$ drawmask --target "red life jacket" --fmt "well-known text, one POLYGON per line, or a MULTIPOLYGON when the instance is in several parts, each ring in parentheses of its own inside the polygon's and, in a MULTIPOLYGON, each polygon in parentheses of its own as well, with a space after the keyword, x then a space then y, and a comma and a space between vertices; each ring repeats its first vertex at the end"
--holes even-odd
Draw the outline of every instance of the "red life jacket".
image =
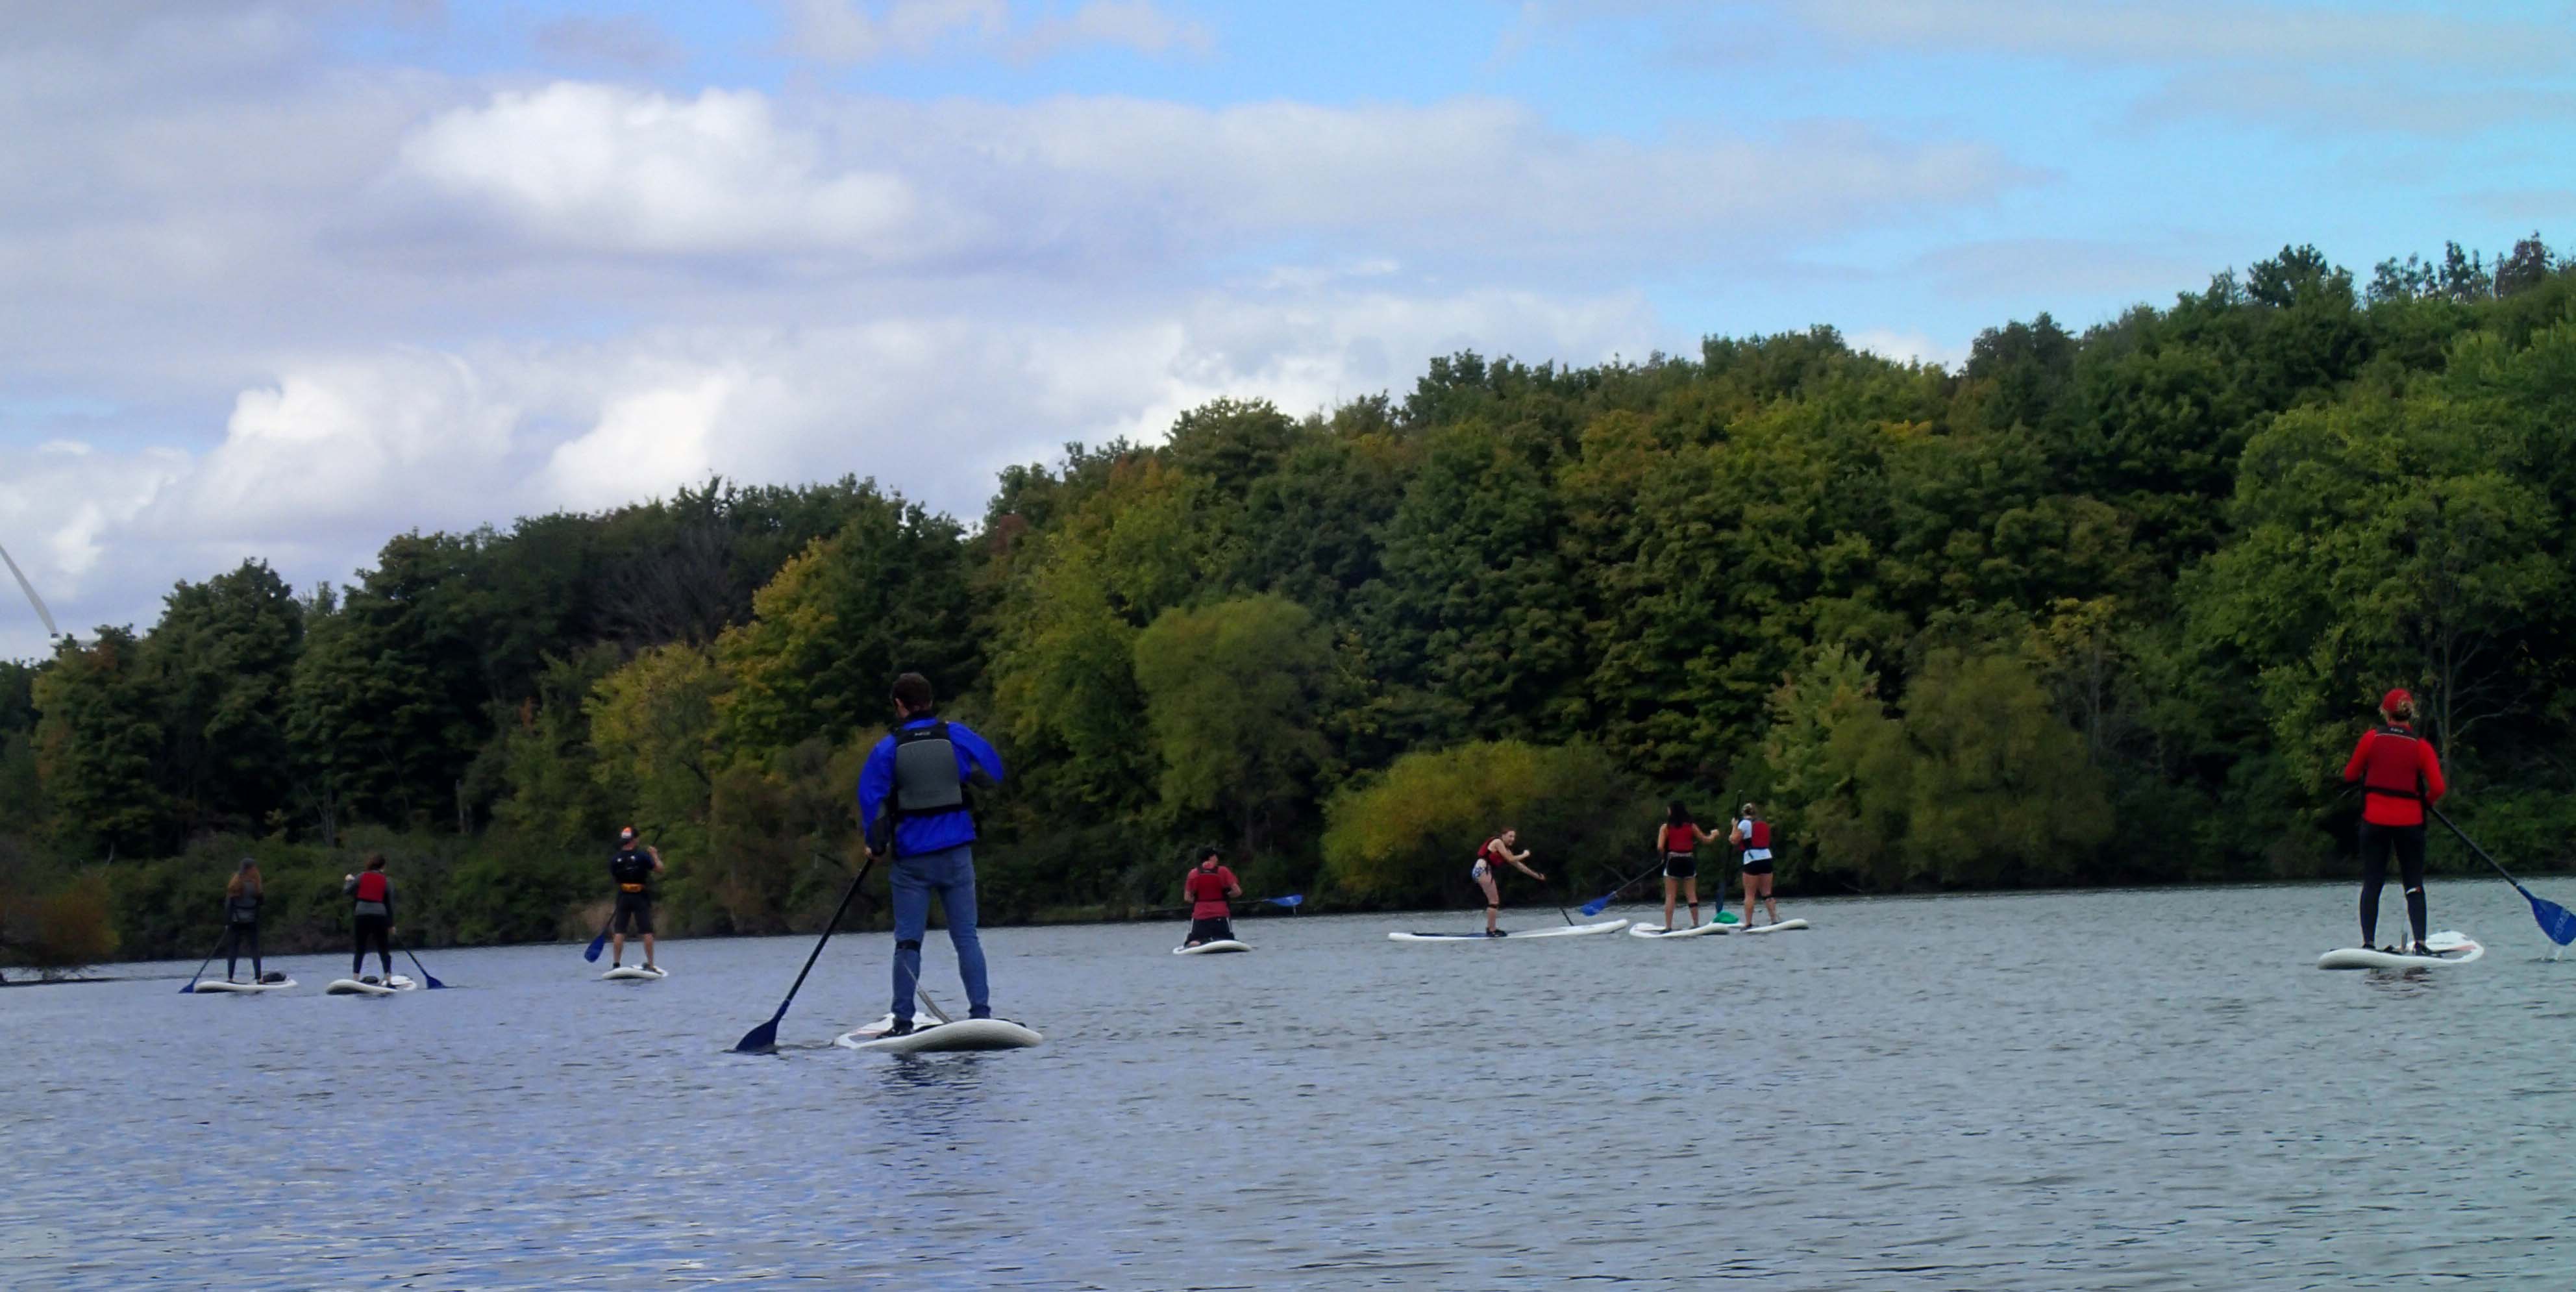
POLYGON ((1696 847, 1696 832, 1690 824, 1667 825, 1664 832, 1664 845, 1667 852, 1673 854, 1685 854, 1694 852, 1696 847))
POLYGON ((1768 822, 1760 819, 1748 819, 1743 846, 1744 851, 1767 850, 1771 847, 1771 830, 1768 822))
POLYGON ((356 882, 354 893, 356 901, 381 903, 386 900, 389 883, 382 871, 368 871, 361 874, 356 882))
POLYGON ((2366 794, 2386 796, 2421 803, 2426 798, 2416 744, 2421 738, 2402 725, 2374 729, 2364 756, 2362 787, 2366 794))
POLYGON ((1187 883, 1189 895, 1194 903, 1226 901, 1224 877, 1220 871, 1211 871, 1194 867, 1187 883))

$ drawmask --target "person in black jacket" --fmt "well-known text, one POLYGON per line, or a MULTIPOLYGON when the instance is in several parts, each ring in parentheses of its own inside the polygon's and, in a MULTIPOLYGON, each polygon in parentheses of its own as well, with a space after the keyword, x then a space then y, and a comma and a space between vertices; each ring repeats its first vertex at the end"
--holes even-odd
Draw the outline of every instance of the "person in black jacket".
POLYGON ((234 982, 237 962, 245 947, 254 967, 254 982, 264 981, 259 943, 259 914, 263 899, 262 877, 253 859, 244 857, 226 887, 225 905, 227 982, 234 982))
POLYGON ((612 969, 620 967, 627 933, 632 932, 642 935, 645 956, 643 969, 657 970, 652 912, 651 877, 664 869, 657 847, 641 843, 633 826, 623 829, 609 867, 617 889, 611 922, 612 940, 612 969))

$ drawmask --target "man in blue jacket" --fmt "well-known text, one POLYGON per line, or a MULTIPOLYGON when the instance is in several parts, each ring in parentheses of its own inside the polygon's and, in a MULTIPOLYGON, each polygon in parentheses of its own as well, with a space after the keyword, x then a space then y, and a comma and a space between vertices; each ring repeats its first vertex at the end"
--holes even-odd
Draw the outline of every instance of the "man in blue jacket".
POLYGON ((936 718, 931 683, 920 674, 906 672, 894 684, 892 698, 898 717, 896 729, 872 750, 858 784, 858 801, 872 859, 892 854, 890 877, 896 940, 893 969, 893 1036, 913 1031, 914 1002, 931 894, 939 895, 974 1019, 991 1017, 986 962, 979 942, 972 847, 976 834, 968 783, 998 784, 1004 776, 1001 760, 988 741, 968 728, 936 718))

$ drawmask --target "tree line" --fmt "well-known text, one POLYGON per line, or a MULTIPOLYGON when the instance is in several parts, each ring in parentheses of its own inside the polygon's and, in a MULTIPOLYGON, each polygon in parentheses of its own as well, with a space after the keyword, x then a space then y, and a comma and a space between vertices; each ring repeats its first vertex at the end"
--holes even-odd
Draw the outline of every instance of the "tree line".
POLYGON ((1432 361, 1412 388, 1297 417, 1257 400, 1221 399, 1179 416, 1163 444, 1070 445, 1057 462, 1011 468, 972 524, 865 480, 760 489, 720 481, 610 512, 524 518, 506 530, 398 535, 347 585, 293 589, 261 561, 172 589, 151 628, 104 627, 0 678, 0 943, 33 960, 37 902, 104 912, 128 954, 182 954, 214 936, 219 881, 237 855, 258 855, 318 940, 335 936, 337 880, 356 851, 383 850, 412 875, 411 935, 437 942, 586 935, 608 836, 633 822, 671 857, 666 919, 683 933, 772 932, 817 925, 852 872, 852 786, 897 671, 919 669, 1005 752, 1010 782, 981 799, 984 905, 1001 919, 1115 914, 1170 904, 1190 844, 1221 842, 1250 886, 1353 907, 1457 901, 1483 833, 1514 823, 1577 891, 1641 866, 1662 803, 1679 797, 1708 822, 1751 799, 1775 822, 1784 887, 1828 892, 2306 877, 2334 872, 2357 810, 2334 777, 2382 688, 2417 689, 2474 829, 2537 866, 2561 860, 2568 831, 2575 611, 2562 554, 2576 538, 2576 267, 2533 237, 2491 260, 2461 250, 2381 264, 2366 284, 2302 246, 2077 334, 2045 314, 1985 331, 1958 372, 1856 352, 1833 329, 1704 341, 1698 352, 1571 368, 1462 353, 1432 361))

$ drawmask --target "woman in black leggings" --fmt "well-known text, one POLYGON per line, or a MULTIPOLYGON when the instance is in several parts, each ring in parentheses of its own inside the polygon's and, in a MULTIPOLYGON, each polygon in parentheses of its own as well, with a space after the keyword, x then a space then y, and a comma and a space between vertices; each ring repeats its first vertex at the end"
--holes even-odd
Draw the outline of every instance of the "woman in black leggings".
POLYGON ((351 974, 356 975, 362 971, 364 957, 371 942, 376 948, 385 978, 391 978, 390 939, 393 929, 393 883, 384 872, 386 861, 381 853, 370 853, 363 873, 344 876, 344 893, 354 898, 354 948, 351 974))
POLYGON ((2409 692, 2396 688, 2385 695, 2379 712, 2384 724, 2363 735, 2344 771, 2344 781, 2358 783, 2366 798, 2357 841, 2363 869, 2359 913, 2365 948, 2375 943, 2379 902, 2392 852, 2399 864, 2412 940, 2407 950, 2423 955, 2428 918, 2424 888, 2427 807, 2443 798, 2446 787, 2434 748, 2411 728, 2416 708, 2409 692))
POLYGON ((258 923, 263 894, 262 878, 253 859, 243 858, 236 873, 227 883, 225 904, 226 924, 225 954, 227 962, 226 982, 234 982, 238 957, 246 953, 253 963, 255 983, 263 980, 258 923))

